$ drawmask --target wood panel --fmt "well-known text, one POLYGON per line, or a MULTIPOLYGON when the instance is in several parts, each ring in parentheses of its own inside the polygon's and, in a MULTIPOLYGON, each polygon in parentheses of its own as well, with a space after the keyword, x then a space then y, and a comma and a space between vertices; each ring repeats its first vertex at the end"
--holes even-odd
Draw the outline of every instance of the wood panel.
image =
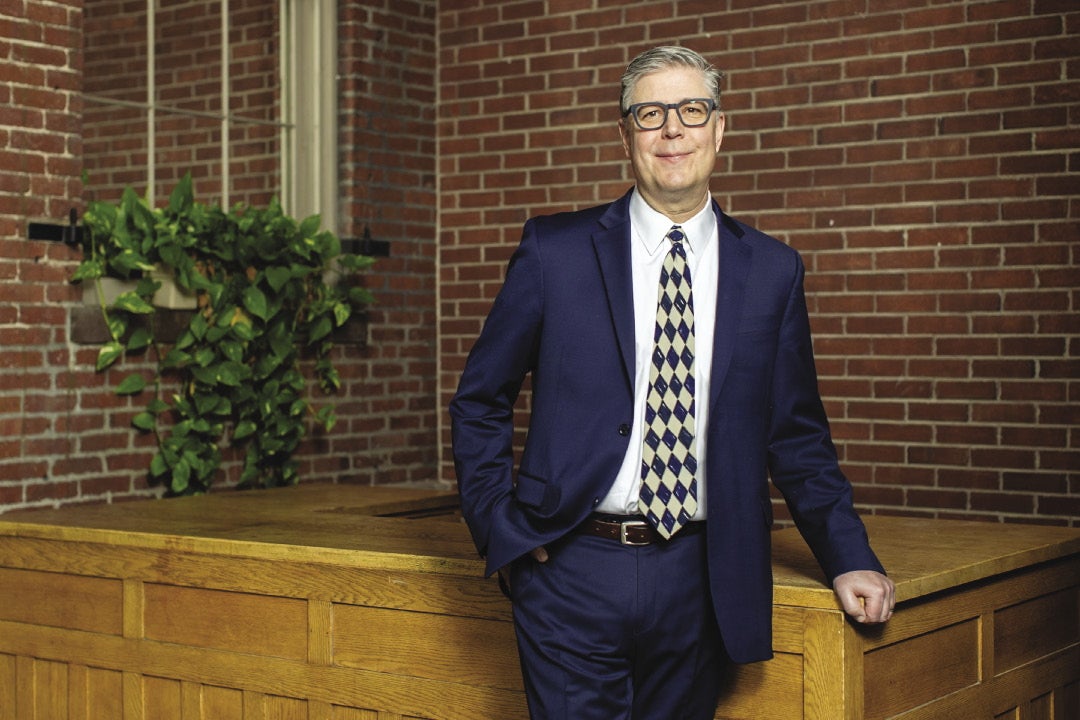
POLYGON ((1080 596, 1075 589, 1066 589, 998 610, 994 618, 994 659, 993 672, 999 674, 1077 643, 1080 639, 1080 596))
POLYGON ((118 634, 122 631, 122 583, 117 580, 0 567, 0 619, 94 632, 118 634))
POLYGON ((151 583, 201 587, 287 597, 308 597, 349 604, 509 620, 509 606, 492 581, 484 580, 479 563, 462 573, 452 566, 436 570, 366 568, 348 553, 337 562, 291 561, 280 558, 256 558, 229 554, 225 563, 220 555, 147 547, 116 546, 103 543, 0 536, 0 566, 45 570, 72 575, 136 578, 151 583))
POLYGON ((110 670, 73 665, 70 669, 72 692, 71 714, 72 720, 96 720, 100 718, 123 718, 123 677, 121 672, 110 670))
MULTIPOLYGON (((278 696, 270 696, 259 693, 250 693, 245 693, 245 720, 317 720, 317 718, 309 715, 308 709, 309 703, 303 700, 278 696)), ((314 716, 317 711, 310 714, 314 716)))
POLYGON ((917 706, 975 684, 980 680, 979 624, 975 621, 969 621, 935 630, 869 653, 865 657, 865 674, 879 680, 867 687, 865 703, 867 719, 887 718, 907 708, 917 706))
MULTIPOLYGON (((1056 694, 1075 679, 1080 663, 1080 652, 1073 649, 1066 652, 1017 669, 986 683, 971 686, 893 716, 890 720, 948 720, 992 718, 1015 710, 1021 706, 1025 713, 1030 699, 1052 692, 1056 694)), ((1070 712, 1058 716, 1069 720, 1080 715, 1070 707, 1070 712)))
POLYGON ((16 718, 15 705, 17 685, 16 678, 16 656, 9 654, 0 654, 0 719, 16 718))
POLYGON ((803 656, 796 654, 778 653, 768 662, 733 667, 730 672, 723 680, 717 712, 715 716, 718 720, 745 720, 751 718, 782 718, 786 720, 800 720, 803 716, 803 656))
POLYGON ((403 613, 387 609, 342 605, 334 605, 333 661, 340 665, 379 672, 512 690, 522 690, 522 682, 517 658, 512 623, 423 613, 403 613))
POLYGON ((182 684, 179 680, 149 676, 144 676, 142 680, 142 689, 143 711, 140 717, 156 720, 182 720, 182 684))
POLYGON ((148 639, 195 647, 210 648, 299 660, 307 659, 307 606, 304 600, 197 588, 148 584, 144 586, 145 604, 145 622, 144 635, 148 639))

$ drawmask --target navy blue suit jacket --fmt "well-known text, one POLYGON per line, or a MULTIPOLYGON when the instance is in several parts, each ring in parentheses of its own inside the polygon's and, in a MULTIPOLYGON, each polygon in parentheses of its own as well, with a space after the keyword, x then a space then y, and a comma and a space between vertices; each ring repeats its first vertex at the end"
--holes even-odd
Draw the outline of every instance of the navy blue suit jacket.
MULTIPOLYGON (((583 521, 607 492, 627 450, 633 406, 634 325, 630 257, 629 193, 614 203, 581 211, 534 218, 527 222, 502 287, 468 359, 451 407, 453 450, 464 517, 490 573, 539 546, 552 542, 583 521), (513 408, 524 380, 531 373, 531 419, 518 471, 513 470, 513 408)), ((709 576, 716 616, 729 656, 738 663, 771 657, 770 477, 782 493, 801 532, 830 581, 837 575, 857 568, 884 571, 869 546, 863 524, 853 510, 850 485, 841 472, 819 395, 803 288, 804 267, 798 253, 784 244, 726 215, 713 203, 719 226, 719 273, 707 443, 707 479, 709 576)))

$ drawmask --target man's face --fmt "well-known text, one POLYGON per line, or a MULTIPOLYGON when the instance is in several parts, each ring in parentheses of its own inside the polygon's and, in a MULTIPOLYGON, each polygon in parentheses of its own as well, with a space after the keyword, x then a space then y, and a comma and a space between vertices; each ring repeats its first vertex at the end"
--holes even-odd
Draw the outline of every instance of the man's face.
MULTIPOLYGON (((714 169, 724 130, 724 116, 719 111, 712 113, 708 122, 700 127, 687 127, 683 125, 676 111, 671 109, 663 126, 656 130, 642 131, 630 115, 620 120, 620 131, 624 148, 631 162, 639 192, 653 208, 678 221, 687 219, 702 208, 708 197, 709 179, 714 169)), ((709 98, 710 94, 700 71, 690 68, 677 66, 652 73, 641 78, 633 90, 631 104, 645 102, 676 103, 693 98, 709 98)))

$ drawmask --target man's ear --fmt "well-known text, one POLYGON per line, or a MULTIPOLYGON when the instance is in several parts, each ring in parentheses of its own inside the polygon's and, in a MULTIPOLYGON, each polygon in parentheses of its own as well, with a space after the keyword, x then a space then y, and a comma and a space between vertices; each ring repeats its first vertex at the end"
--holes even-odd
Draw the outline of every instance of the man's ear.
POLYGON ((629 133, 632 131, 628 128, 625 118, 618 121, 618 127, 622 144, 627 157, 630 157, 630 142, 629 133))

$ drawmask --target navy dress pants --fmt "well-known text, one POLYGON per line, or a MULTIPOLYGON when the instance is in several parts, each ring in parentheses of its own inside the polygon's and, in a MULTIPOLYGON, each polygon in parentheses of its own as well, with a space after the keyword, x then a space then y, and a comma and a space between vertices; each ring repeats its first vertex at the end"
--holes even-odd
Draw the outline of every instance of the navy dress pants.
POLYGON ((510 581, 514 621, 530 713, 533 720, 712 720, 726 661, 709 594, 704 531, 645 546, 627 546, 609 538, 573 533, 548 547, 549 561, 541 564, 527 556, 512 564, 510 581))

